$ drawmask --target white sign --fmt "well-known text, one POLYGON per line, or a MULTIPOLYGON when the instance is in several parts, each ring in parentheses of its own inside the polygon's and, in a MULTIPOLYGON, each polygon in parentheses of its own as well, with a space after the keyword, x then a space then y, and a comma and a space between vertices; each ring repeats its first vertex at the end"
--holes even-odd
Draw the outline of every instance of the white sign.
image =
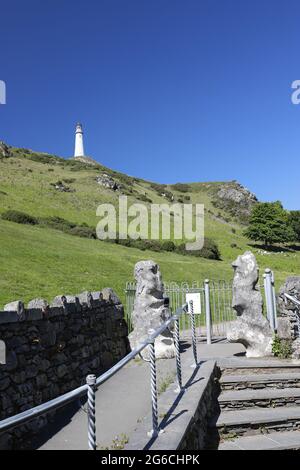
POLYGON ((190 311, 190 301, 193 301, 193 308, 194 314, 201 314, 201 298, 200 293, 187 293, 186 296, 186 301, 188 305, 188 313, 192 313, 190 311))

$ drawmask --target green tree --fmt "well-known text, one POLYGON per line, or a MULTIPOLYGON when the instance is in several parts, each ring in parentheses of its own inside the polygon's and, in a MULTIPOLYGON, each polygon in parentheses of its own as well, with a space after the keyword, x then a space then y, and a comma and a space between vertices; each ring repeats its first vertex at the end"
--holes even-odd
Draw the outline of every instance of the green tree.
POLYGON ((300 211, 298 210, 296 211, 291 211, 289 215, 289 221, 290 225, 294 232, 296 236, 295 239, 295 241, 300 241, 300 211))
POLYGON ((244 233, 249 239, 256 241, 262 241, 266 245, 270 245, 274 243, 286 243, 295 240, 295 234, 289 222, 289 215, 287 211, 283 209, 283 207, 280 201, 274 202, 258 203, 253 206, 248 227, 244 233))

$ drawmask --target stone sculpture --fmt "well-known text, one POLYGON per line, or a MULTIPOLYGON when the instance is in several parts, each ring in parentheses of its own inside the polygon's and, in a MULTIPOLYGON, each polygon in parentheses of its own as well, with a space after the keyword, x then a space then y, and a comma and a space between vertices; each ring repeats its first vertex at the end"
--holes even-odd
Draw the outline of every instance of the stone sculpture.
MULTIPOLYGON (((154 331, 162 325, 171 315, 169 308, 165 306, 163 294, 163 283, 159 266, 152 260, 138 262, 135 266, 134 273, 136 281, 136 293, 132 318, 133 326, 133 330, 129 337, 131 348, 134 349, 154 331)), ((175 350, 172 333, 167 329, 155 340, 155 353, 157 358, 170 358, 175 356, 175 350)), ((148 350, 147 348, 142 351, 143 358, 148 358, 148 350)))
POLYGON ((234 269, 233 290, 233 301, 232 306, 237 314, 237 320, 232 323, 227 334, 227 339, 231 342, 237 342, 243 344, 246 349, 246 357, 258 357, 271 355, 272 351, 272 341, 273 337, 271 328, 268 321, 263 315, 263 302, 261 293, 256 287, 259 277, 259 273, 255 257, 249 250, 236 259, 232 265, 234 269))

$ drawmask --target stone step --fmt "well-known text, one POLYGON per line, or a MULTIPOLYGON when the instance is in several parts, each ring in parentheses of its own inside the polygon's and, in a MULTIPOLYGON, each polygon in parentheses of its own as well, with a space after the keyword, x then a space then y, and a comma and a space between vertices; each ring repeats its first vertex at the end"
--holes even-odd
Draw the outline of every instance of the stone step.
POLYGON ((261 372, 253 374, 252 373, 238 374, 223 374, 220 380, 220 385, 222 390, 230 390, 257 389, 261 389, 273 387, 273 388, 300 387, 300 373, 298 368, 297 372, 284 371, 284 372, 261 373, 261 372))
POLYGON ((225 440, 219 444, 218 450, 300 450, 300 431, 290 431, 288 432, 277 432, 266 434, 262 434, 258 435, 241 437, 236 439, 225 440))
POLYGON ((242 409, 254 407, 264 407, 289 406, 300 405, 300 388, 295 388, 289 387, 284 389, 276 388, 266 388, 255 390, 250 389, 242 390, 235 390, 223 391, 218 398, 219 404, 221 409, 242 409))
POLYGON ((267 430, 285 430, 289 431, 297 429, 300 429, 300 406, 282 406, 284 407, 272 408, 252 408, 241 410, 227 411, 222 410, 220 415, 213 418, 210 423, 210 427, 218 429, 219 434, 224 435, 233 433, 237 435, 252 434, 261 432, 267 430))

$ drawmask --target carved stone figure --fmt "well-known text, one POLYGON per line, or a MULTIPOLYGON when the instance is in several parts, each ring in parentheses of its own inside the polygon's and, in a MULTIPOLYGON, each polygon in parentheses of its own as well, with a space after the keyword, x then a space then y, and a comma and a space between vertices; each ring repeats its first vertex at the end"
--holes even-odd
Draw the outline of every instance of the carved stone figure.
POLYGON ((237 320, 231 324, 226 338, 231 342, 237 342, 243 344, 246 348, 246 357, 258 357, 271 355, 272 349, 272 331, 268 321, 263 315, 263 300, 260 292, 256 287, 259 277, 259 273, 255 257, 249 250, 236 259, 232 265, 234 269, 233 290, 233 301, 232 305, 237 314, 237 320))
MULTIPOLYGON (((135 266, 134 273, 136 281, 136 293, 132 318, 133 326, 133 330, 129 337, 131 348, 134 349, 154 331, 160 327, 171 315, 169 308, 165 306, 163 294, 163 285, 159 266, 152 260, 138 262, 135 266)), ((175 356, 175 350, 172 333, 167 329, 155 340, 155 352, 157 358, 169 358, 175 356)), ((147 348, 142 351, 143 357, 148 358, 148 350, 147 348)))

